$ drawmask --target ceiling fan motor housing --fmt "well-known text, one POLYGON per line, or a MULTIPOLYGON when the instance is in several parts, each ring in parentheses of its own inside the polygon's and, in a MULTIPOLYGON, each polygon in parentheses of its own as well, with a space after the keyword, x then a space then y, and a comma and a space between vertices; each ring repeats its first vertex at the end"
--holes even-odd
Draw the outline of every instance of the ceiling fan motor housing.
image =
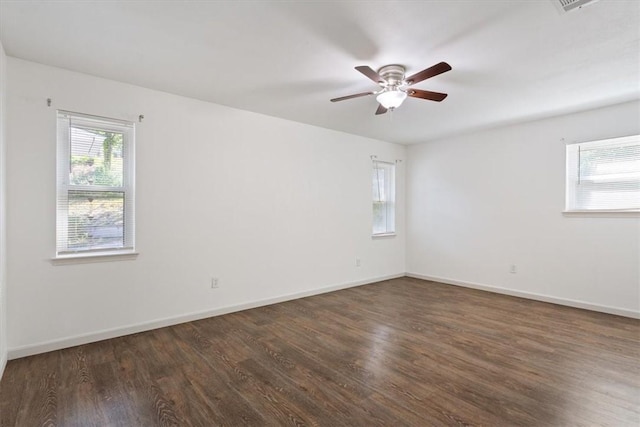
POLYGON ((379 76, 383 78, 386 82, 386 86, 395 87, 400 85, 404 82, 405 74, 405 68, 400 65, 395 64, 391 65, 388 65, 381 68, 378 71, 379 76))

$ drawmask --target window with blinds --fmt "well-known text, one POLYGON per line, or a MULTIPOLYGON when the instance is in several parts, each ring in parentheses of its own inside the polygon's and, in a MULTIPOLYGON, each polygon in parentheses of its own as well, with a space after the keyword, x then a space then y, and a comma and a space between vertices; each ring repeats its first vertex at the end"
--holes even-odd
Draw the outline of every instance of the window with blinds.
POLYGON ((372 235, 386 235, 395 233, 395 165, 391 163, 375 161, 373 163, 372 185, 373 201, 373 224, 372 235))
POLYGON ((75 254, 104 253, 120 253, 134 250, 134 123, 62 111, 58 111, 57 126, 57 221, 56 238, 57 256, 71 256, 75 254))
POLYGON ((591 211, 633 211, 640 212, 640 135, 634 136, 572 144, 567 146, 566 206, 566 210, 570 212, 591 211))

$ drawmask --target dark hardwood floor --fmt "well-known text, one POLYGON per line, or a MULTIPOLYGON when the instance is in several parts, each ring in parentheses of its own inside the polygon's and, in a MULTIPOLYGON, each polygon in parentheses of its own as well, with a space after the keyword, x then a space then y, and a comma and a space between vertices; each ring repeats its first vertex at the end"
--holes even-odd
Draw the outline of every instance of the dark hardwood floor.
POLYGON ((235 426, 240 425, 405 426, 472 425, 501 426, 640 426, 640 321, 409 278, 402 278, 213 318, 10 361, 0 384, 0 421, 2 426, 235 426))

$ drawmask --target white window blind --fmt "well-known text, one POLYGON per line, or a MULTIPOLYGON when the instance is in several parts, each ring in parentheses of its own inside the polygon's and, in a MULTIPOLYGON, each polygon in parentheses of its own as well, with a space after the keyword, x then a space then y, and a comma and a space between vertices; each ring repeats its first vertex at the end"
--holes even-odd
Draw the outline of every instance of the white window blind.
POLYGON ((374 160, 373 165, 372 184, 373 206, 373 235, 378 235, 391 234, 395 233, 395 165, 391 163, 382 162, 374 160))
POLYGON ((111 253, 134 250, 134 123, 62 111, 58 111, 57 128, 57 217, 56 238, 57 256, 98 252, 111 253))
POLYGON ((572 144, 567 146, 566 211, 640 211, 640 135, 627 137, 572 144))

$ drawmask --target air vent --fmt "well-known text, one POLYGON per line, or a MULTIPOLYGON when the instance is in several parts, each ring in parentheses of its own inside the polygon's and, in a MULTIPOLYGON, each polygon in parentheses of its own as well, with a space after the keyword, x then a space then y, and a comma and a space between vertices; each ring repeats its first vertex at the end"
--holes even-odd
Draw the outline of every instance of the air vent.
POLYGON ((560 12, 569 12, 583 7, 584 6, 597 2, 599 0, 551 0, 560 12))

